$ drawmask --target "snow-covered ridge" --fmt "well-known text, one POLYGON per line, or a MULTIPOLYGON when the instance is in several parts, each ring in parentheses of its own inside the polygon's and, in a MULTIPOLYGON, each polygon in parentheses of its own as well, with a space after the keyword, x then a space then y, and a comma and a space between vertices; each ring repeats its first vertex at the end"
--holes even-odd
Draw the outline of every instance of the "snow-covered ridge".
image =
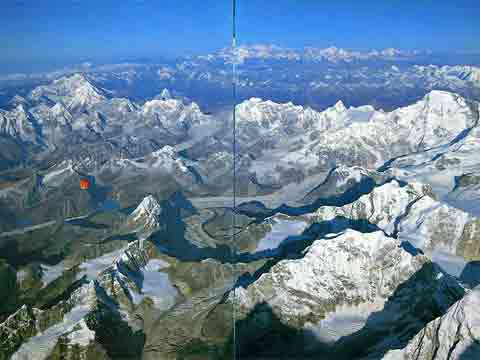
MULTIPOLYGON (((274 314, 284 321, 297 327, 301 324, 306 327, 315 326, 327 313, 335 313, 337 307, 346 306, 354 307, 360 304, 370 304, 370 312, 379 311, 386 299, 390 297, 398 285, 405 282, 426 266, 430 267, 428 257, 421 255, 413 255, 403 249, 398 240, 386 236, 383 232, 363 233, 348 229, 340 234, 331 234, 325 238, 315 241, 306 251, 302 258, 295 260, 282 260, 247 288, 239 287, 236 292, 237 301, 241 313, 245 314, 252 310, 257 304, 265 302, 271 306, 274 314), (335 304, 332 308, 329 304, 335 304)), ((448 284, 456 286, 451 278, 441 275, 440 269, 434 266, 426 281, 434 289, 439 289, 448 284)), ((448 300, 445 304, 439 299, 439 306, 448 306, 448 300)))
POLYGON ((473 119, 468 117, 471 111, 467 104, 466 100, 459 96, 450 92, 434 90, 425 95, 422 99, 411 105, 399 108, 389 113, 376 109, 370 105, 346 108, 341 99, 333 106, 319 112, 312 109, 291 103, 276 103, 270 100, 263 100, 259 98, 252 98, 237 105, 237 115, 240 122, 254 122, 260 126, 270 128, 276 126, 296 126, 305 130, 312 127, 319 129, 340 128, 359 122, 383 122, 387 120, 408 127, 413 127, 419 118, 424 122, 416 126, 422 125, 432 132, 435 127, 441 126, 452 132, 458 132, 473 125, 473 119))
POLYGON ((160 99, 154 99, 141 105, 124 98, 107 98, 107 91, 94 86, 89 77, 83 74, 74 74, 56 80, 48 85, 39 86, 32 90, 26 99, 18 97, 14 101, 15 107, 8 111, 0 109, 0 132, 22 141, 37 144, 45 144, 53 149, 67 137, 77 132, 94 132, 96 136, 103 133, 116 134, 120 131, 127 133, 135 132, 139 128, 148 127, 171 136, 182 138, 187 137, 190 131, 196 131, 204 126, 212 127, 213 120, 211 116, 203 114, 198 105, 192 102, 187 104, 181 100, 172 98, 168 90, 164 89, 160 95, 160 99))
POLYGON ((342 102, 321 112, 288 103, 280 104, 255 98, 246 101, 238 105, 237 121, 240 145, 250 146, 260 141, 266 142, 265 148, 283 148, 283 157, 278 156, 281 162, 289 164, 297 163, 307 167, 322 166, 326 168, 333 167, 337 164, 356 165, 367 167, 377 167, 395 156, 419 151, 451 142, 465 130, 470 128, 476 124, 476 115, 474 107, 465 99, 455 94, 443 91, 432 91, 416 103, 387 112, 367 106, 346 109, 342 102))
POLYGON ((362 219, 367 220, 371 223, 376 225, 388 234, 392 235, 397 229, 398 224, 396 220, 406 213, 411 204, 426 196, 428 197, 430 192, 428 188, 421 184, 412 183, 402 187, 396 180, 390 182, 375 188, 368 194, 362 196, 357 200, 352 203, 339 207, 320 207, 311 217, 317 221, 333 220, 335 217, 340 216, 354 220, 358 220, 362 219))
POLYGON ((44 184, 55 186, 55 184, 58 184, 70 177, 75 175, 75 163, 71 160, 66 160, 59 163, 48 169, 42 180, 44 184))
MULTIPOLYGON (((238 124, 248 135, 248 131, 257 132, 271 136, 276 135, 289 136, 303 133, 314 130, 321 130, 336 129, 344 127, 356 121, 367 121, 376 110, 371 106, 353 107, 347 109, 340 99, 335 105, 321 112, 289 102, 287 103, 277 103, 270 100, 263 100, 259 98, 252 98, 237 105, 237 116, 238 124)), ((238 135, 243 136, 240 130, 238 135)))
POLYGON ((186 161, 178 155, 176 150, 172 146, 166 145, 161 148, 150 153, 143 157, 131 159, 125 158, 117 158, 106 161, 98 170, 97 173, 110 173, 115 174, 118 176, 128 176, 133 174, 158 172, 165 174, 169 174, 176 177, 177 181, 181 181, 185 184, 195 184, 195 177, 191 172, 186 161))

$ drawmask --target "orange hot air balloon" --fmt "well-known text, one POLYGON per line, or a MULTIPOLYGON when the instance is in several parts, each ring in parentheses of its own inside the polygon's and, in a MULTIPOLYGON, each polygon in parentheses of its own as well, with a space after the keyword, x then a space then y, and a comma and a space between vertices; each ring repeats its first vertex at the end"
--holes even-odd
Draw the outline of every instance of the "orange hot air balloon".
POLYGON ((90 181, 86 178, 82 178, 80 181, 80 188, 83 190, 88 190, 90 186, 90 181))

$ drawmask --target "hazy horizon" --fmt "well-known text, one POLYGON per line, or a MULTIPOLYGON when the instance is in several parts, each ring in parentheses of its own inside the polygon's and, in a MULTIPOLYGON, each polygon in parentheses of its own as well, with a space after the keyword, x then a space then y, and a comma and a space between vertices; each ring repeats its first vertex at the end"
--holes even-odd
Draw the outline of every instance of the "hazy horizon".
MULTIPOLYGON (((0 7, 4 19, 0 37, 4 50, 0 64, 0 73, 45 70, 88 61, 105 63, 127 59, 173 57, 207 53, 229 46, 231 42, 231 2, 205 1, 200 4, 192 1, 162 1, 161 5, 145 1, 133 1, 119 4, 111 0, 99 2, 87 1, 75 1, 63 2, 50 0, 39 3, 28 1, 15 1, 3 3, 0 7)), ((464 0, 453 3, 444 3, 404 1, 385 2, 374 0, 360 2, 348 1, 340 3, 326 2, 279 0, 273 5, 267 1, 238 2, 238 40, 240 44, 266 43, 296 49, 310 46, 318 48, 335 47, 358 50, 393 48, 405 50, 428 50, 444 53, 480 53, 478 40, 480 32, 476 19, 480 6, 477 2, 464 0)))

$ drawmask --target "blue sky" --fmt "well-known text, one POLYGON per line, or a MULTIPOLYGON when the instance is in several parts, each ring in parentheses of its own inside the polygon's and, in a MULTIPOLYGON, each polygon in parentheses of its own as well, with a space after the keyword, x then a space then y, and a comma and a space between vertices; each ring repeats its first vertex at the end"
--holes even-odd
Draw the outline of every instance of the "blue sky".
MULTIPOLYGON (((155 1, 103 0, 21 1, 9 0, 0 2, 2 22, 0 29, 0 41, 2 52, 0 63, 0 72, 21 69, 36 68, 88 61, 106 62, 132 58, 154 58, 161 55, 172 56, 213 51, 226 46, 230 43, 231 0, 159 0, 155 1)), ((353 49, 364 49, 394 47, 405 49, 427 49, 438 51, 480 52, 480 27, 477 22, 480 11, 480 0, 413 0, 371 0, 339 1, 305 0, 237 0, 239 39, 241 43, 270 43, 282 46, 299 48, 305 46, 327 47, 331 45, 353 49)))

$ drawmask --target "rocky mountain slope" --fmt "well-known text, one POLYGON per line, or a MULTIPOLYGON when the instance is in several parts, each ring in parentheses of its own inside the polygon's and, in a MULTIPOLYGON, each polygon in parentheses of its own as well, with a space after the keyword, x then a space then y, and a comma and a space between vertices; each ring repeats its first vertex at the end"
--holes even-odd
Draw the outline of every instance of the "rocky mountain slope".
MULTIPOLYGON (((438 226, 448 227, 474 244, 478 243, 478 236, 470 222, 479 221, 457 210, 441 213, 435 210, 449 207, 435 201, 429 185, 400 183, 392 178, 379 181, 383 175, 357 168, 342 168, 332 172, 324 183, 342 191, 332 197, 326 192, 319 192, 311 207, 300 206, 274 210, 268 218, 251 210, 245 221, 238 219, 237 223, 245 234, 245 249, 253 249, 230 258, 221 246, 231 246, 229 237, 219 236, 225 227, 230 227, 229 218, 211 209, 194 208, 188 200, 178 194, 165 201, 158 201, 152 196, 146 197, 126 219, 112 223, 110 232, 141 236, 118 250, 75 263, 63 260, 66 265, 49 283, 49 292, 58 287, 59 298, 23 306, 7 318, 1 326, 7 341, 2 344, 3 352, 19 359, 41 359, 80 355, 84 358, 142 357, 149 359, 204 356, 220 359, 232 352, 230 333, 233 305, 236 309, 237 352, 241 357, 262 356, 273 359, 279 354, 304 357, 333 355, 339 358, 376 358, 414 352, 422 332, 443 321, 458 304, 468 303, 475 292, 472 282, 431 256, 430 249, 442 249, 464 259, 464 270, 473 252, 462 253, 455 238, 437 236, 446 232, 438 226), (373 188, 365 192, 354 180, 359 171, 372 179, 373 188), (276 235, 276 224, 285 222, 304 226, 289 226, 276 235), (414 238, 410 238, 412 224, 421 225, 414 238)), ((28 289, 26 267, 17 278, 28 289)), ((79 231, 90 225, 79 223, 79 231)), ((457 317, 460 326, 469 324, 457 317)), ((465 346, 475 353, 466 339, 465 346)), ((99 223, 93 216, 89 223, 99 223)))
POLYGON ((384 358, 388 360, 399 359, 434 359, 438 358, 461 359, 474 359, 479 354, 478 343, 479 336, 478 332, 479 328, 478 311, 477 311, 479 300, 479 288, 475 288, 466 296, 451 306, 445 315, 432 321, 418 334, 410 341, 406 347, 400 350, 389 351, 384 358))

